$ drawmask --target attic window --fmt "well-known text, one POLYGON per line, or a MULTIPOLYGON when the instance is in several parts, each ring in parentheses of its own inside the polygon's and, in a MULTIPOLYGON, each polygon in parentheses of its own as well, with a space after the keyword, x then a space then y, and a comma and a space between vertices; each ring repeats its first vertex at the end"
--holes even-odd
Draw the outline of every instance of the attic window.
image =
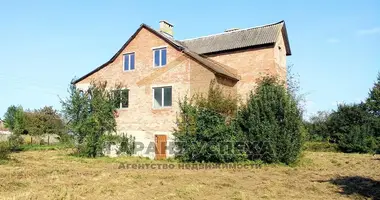
POLYGON ((128 71, 136 69, 135 68, 135 53, 126 53, 128 54, 124 54, 124 71, 128 71))
POLYGON ((166 65, 167 63, 167 51, 166 47, 162 48, 153 49, 153 55, 154 67, 161 67, 166 65))

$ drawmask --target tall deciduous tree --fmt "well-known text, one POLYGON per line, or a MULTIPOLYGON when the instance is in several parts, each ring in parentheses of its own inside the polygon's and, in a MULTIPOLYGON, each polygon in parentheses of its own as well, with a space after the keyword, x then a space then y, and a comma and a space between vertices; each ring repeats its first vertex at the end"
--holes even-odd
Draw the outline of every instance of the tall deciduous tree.
POLYGON ((25 128, 28 132, 28 134, 35 136, 41 136, 47 134, 56 134, 60 136, 65 133, 64 132, 64 124, 61 118, 57 112, 58 111, 54 110, 51 106, 45 106, 43 108, 31 111, 26 111, 25 114, 25 128))
POLYGON ((7 111, 4 116, 5 127, 10 129, 13 133, 18 134, 23 132, 25 128, 25 118, 23 109, 21 106, 17 106, 11 105, 13 106, 8 107, 7 111))
POLYGON ((113 92, 108 88, 106 82, 99 82, 95 83, 92 83, 87 91, 81 91, 76 88, 75 85, 71 85, 69 89, 69 97, 65 100, 61 101, 64 115, 68 121, 68 128, 76 137, 78 145, 78 149, 80 154, 90 157, 95 157, 101 155, 104 147, 104 138, 105 134, 117 131, 116 130, 116 122, 114 117, 114 113, 116 109, 115 104, 116 99, 112 97, 113 92))

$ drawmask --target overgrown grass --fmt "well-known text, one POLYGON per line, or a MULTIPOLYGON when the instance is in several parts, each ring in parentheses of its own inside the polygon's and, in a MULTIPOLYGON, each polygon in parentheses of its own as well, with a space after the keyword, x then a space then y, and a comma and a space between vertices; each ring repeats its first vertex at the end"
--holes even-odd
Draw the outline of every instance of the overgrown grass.
POLYGON ((4 162, 9 159, 10 149, 10 148, 7 142, 0 142, 0 164, 4 162))
POLYGON ((315 152, 338 152, 338 146, 337 144, 333 144, 328 142, 306 142, 304 145, 303 150, 315 152))
POLYGON ((69 144, 59 143, 55 144, 48 145, 30 144, 25 144, 20 146, 20 151, 36 151, 53 150, 58 150, 62 149, 73 148, 73 145, 69 144))
POLYGON ((68 156, 74 149, 61 149, 50 151, 25 151, 11 154, 12 159, 0 167, 0 199, 138 199, 253 199, 305 199, 347 199, 351 198, 362 199, 370 198, 379 200, 378 185, 380 178, 380 155, 335 153, 329 152, 304 152, 300 165, 293 167, 277 164, 264 165, 260 168, 246 169, 185 169, 177 167, 170 169, 135 169, 119 168, 119 163, 132 163, 172 164, 179 166, 172 160, 151 160, 144 158, 126 156, 115 158, 102 157, 98 158, 88 158, 68 156))

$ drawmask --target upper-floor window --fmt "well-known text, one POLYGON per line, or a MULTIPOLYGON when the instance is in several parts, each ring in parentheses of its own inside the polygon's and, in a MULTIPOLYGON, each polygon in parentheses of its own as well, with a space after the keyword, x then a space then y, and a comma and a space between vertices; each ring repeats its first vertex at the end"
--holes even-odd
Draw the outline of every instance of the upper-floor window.
POLYGON ((127 89, 122 89, 118 90, 115 90, 113 91, 115 107, 118 109, 121 108, 128 108, 129 106, 129 90, 127 89))
POLYGON ((134 70, 135 68, 135 53, 126 53, 128 54, 124 54, 124 71, 134 70))
POLYGON ((153 90, 154 101, 153 106, 155 108, 159 108, 168 107, 172 106, 172 87, 170 86, 166 87, 154 87, 153 90))
POLYGON ((166 47, 162 48, 158 48, 153 50, 153 55, 154 67, 161 67, 166 65, 167 63, 167 51, 166 47))

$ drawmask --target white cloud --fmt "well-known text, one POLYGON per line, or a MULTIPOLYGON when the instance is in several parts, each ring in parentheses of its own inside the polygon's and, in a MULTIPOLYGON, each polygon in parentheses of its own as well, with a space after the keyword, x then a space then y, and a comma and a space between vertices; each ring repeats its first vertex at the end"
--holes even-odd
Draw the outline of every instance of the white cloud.
POLYGON ((326 41, 329 43, 338 43, 341 41, 339 39, 335 38, 330 38, 326 41))
POLYGON ((376 27, 369 29, 365 29, 357 31, 357 34, 360 35, 369 35, 380 34, 380 27, 376 27))

